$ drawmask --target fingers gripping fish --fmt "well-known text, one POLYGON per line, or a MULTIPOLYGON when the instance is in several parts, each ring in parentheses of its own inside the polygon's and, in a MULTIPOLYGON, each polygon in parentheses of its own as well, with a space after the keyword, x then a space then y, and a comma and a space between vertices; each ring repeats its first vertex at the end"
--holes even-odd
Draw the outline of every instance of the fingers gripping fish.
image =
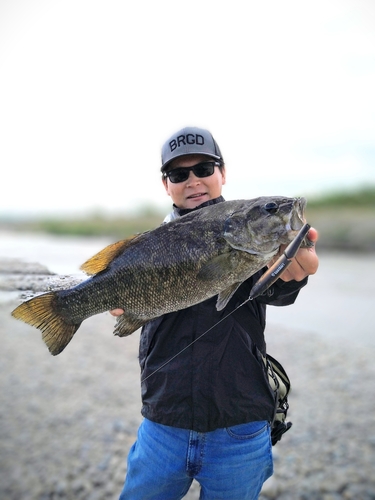
POLYGON ((218 294, 216 309, 220 310, 225 307, 241 283, 261 269, 278 253, 280 245, 290 243, 304 224, 305 199, 275 196, 224 202, 197 210, 152 230, 108 246, 86 262, 80 268, 92 277, 70 289, 50 292, 35 297, 19 305, 12 313, 13 317, 23 321, 41 330, 43 339, 52 354, 57 355, 64 349, 85 319, 99 313, 118 308, 124 309, 125 313, 119 317, 114 333, 120 336, 129 335, 155 317, 191 306, 218 294))

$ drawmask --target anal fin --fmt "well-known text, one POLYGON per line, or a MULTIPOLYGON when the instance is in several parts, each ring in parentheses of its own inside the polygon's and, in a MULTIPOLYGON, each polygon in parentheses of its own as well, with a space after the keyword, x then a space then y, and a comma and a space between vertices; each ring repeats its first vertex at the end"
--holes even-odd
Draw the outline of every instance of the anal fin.
POLYGON ((114 335, 122 337, 127 336, 133 333, 145 324, 147 321, 134 317, 125 313, 117 318, 117 320, 114 331, 114 335))

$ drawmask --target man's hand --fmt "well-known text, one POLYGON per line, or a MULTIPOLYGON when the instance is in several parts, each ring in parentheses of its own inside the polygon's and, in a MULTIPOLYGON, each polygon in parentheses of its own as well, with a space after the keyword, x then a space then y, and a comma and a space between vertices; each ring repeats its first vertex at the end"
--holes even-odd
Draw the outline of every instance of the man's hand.
MULTIPOLYGON (((315 245, 307 248, 300 248, 285 272, 280 275, 280 278, 285 282, 293 280, 299 281, 303 280, 307 276, 315 274, 318 268, 319 260, 315 250, 315 245)), ((311 228, 307 234, 307 238, 315 244, 318 240, 318 233, 316 229, 311 228)), ((278 256, 282 254, 286 247, 286 245, 280 247, 280 251, 271 264, 276 260, 278 256)))
POLYGON ((116 317, 117 317, 123 314, 124 312, 124 310, 122 309, 116 309, 109 311, 111 315, 115 316, 116 317))

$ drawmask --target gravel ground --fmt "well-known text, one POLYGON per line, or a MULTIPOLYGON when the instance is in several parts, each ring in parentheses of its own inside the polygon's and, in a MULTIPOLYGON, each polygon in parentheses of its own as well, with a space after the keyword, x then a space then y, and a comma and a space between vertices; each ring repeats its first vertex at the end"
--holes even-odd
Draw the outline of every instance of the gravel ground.
MULTIPOLYGON (((77 500, 118 499, 126 473, 126 455, 135 438, 140 420, 139 370, 137 356, 139 333, 126 338, 112 337, 114 318, 107 313, 86 320, 64 352, 56 357, 51 356, 42 342, 39 331, 11 318, 10 312, 19 302, 9 290, 1 295, 0 310, 0 405, 0 500, 24 500, 71 499, 77 500)), ((261 499, 294 500, 375 499, 375 428, 374 424, 375 406, 374 390, 375 386, 374 344, 357 342, 360 331, 354 333, 355 341, 325 337, 313 331, 269 325, 267 335, 269 352, 283 363, 292 381, 289 417, 294 426, 274 448, 275 474, 263 487, 261 499)), ((195 482, 185 499, 192 500, 199 498, 199 486, 195 482)))

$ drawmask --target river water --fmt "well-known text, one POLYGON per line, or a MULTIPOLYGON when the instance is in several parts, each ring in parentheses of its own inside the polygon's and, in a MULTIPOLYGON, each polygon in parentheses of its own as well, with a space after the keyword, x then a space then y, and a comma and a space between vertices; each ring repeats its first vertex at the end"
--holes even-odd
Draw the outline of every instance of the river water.
MULTIPOLYGON (((317 274, 309 278, 309 285, 301 292, 295 305, 288 307, 268 307, 268 326, 285 326, 302 332, 318 334, 328 339, 351 341, 357 343, 375 345, 375 254, 323 253, 320 255, 320 265, 317 274)), ((112 241, 107 238, 81 238, 7 232, 0 232, 0 259, 8 258, 24 260, 28 262, 37 262, 46 266, 49 270, 58 274, 78 274, 80 265, 86 260, 112 241)))
POLYGON ((276 308, 268 308, 268 323, 283 323, 302 331, 310 331, 321 335, 327 338, 349 340, 355 343, 363 343, 375 346, 375 254, 325 253, 319 255, 320 261, 318 272, 309 278, 309 283, 301 292, 291 312, 288 307, 276 308))

